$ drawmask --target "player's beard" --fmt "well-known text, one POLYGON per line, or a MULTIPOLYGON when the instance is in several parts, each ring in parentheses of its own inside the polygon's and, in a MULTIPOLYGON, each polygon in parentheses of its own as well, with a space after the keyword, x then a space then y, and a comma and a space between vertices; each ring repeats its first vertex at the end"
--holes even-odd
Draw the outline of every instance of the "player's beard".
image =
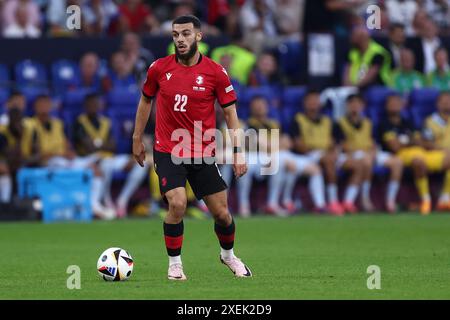
POLYGON ((180 54, 176 45, 175 46, 175 51, 177 59, 188 62, 195 54, 197 52, 198 46, 196 41, 194 41, 190 48, 188 52, 184 54, 180 54))

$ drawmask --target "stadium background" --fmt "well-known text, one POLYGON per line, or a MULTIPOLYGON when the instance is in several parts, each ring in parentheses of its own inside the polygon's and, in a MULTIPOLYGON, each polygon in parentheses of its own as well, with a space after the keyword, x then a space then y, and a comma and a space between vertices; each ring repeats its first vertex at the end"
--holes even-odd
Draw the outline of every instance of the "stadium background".
MULTIPOLYGON (((428 43, 450 49, 450 1, 342 0, 253 0, 164 1, 112 0, 0 0, 0 105, 3 116, 10 96, 18 92, 26 96, 26 114, 32 116, 34 98, 43 93, 51 94, 54 114, 66 123, 66 134, 70 135, 73 120, 82 109, 83 98, 89 91, 101 92, 105 105, 104 113, 112 117, 114 134, 121 152, 129 152, 133 120, 143 73, 153 60, 166 55, 170 44, 170 19, 177 14, 193 12, 207 25, 205 41, 210 57, 221 46, 243 61, 229 72, 238 95, 238 113, 245 120, 249 114, 249 102, 252 96, 263 95, 270 101, 270 114, 286 128, 294 114, 301 108, 302 96, 309 86, 336 93, 342 88, 342 73, 348 57, 351 29, 357 25, 365 25, 368 4, 377 4, 381 9, 381 30, 370 30, 371 37, 387 48, 391 47, 389 29, 398 22, 402 24, 406 35, 404 45, 416 54, 416 70, 426 74, 425 65, 434 67, 429 55, 426 63, 422 46, 425 32, 431 20, 438 28, 438 34, 427 36, 428 43), (114 73, 110 57, 123 49, 124 34, 136 33, 142 41, 141 63, 131 65, 133 70, 114 86, 114 73), (80 83, 80 61, 91 51, 99 58, 94 74, 97 86, 85 88, 80 83), (82 7, 82 28, 78 31, 67 31, 65 26, 68 15, 64 9, 73 3, 82 7), (19 6, 27 32, 15 23, 15 11, 19 6), (258 21, 255 6, 267 3, 264 19, 258 21), (128 7, 134 4, 139 7, 136 16, 130 18, 128 7), (264 63, 257 64, 267 52, 272 54, 264 63), (101 4, 100 15, 92 8, 101 4)), ((157 219, 130 219, 86 224, 68 223, 0 223, 0 250, 5 258, 0 260, 0 299, 314 299, 448 299, 449 215, 435 213, 423 218, 416 211, 391 215, 376 213, 343 217, 325 217, 303 214, 284 219, 259 214, 250 219, 236 217, 238 232, 236 250, 252 268, 254 276, 251 282, 235 282, 217 261, 217 251, 210 221, 186 219, 186 240, 183 250, 185 267, 192 280, 180 286, 166 282, 166 257, 163 247, 161 221, 157 219), (94 267, 98 255, 105 249, 113 246, 125 247, 135 258, 135 271, 129 282, 111 285, 100 280, 94 267), (367 290, 367 267, 376 264, 382 269, 382 290, 367 290), (82 271, 82 290, 67 290, 67 266, 76 264, 82 271)), ((405 114, 419 124, 425 115, 433 111, 439 89, 425 85, 404 93, 408 103, 405 114)), ((375 122, 379 120, 385 97, 394 88, 376 83, 362 91, 367 103, 367 113, 375 122)), ((147 207, 154 195, 147 178, 130 202, 130 215, 154 216, 156 211, 147 207)), ((418 199, 410 173, 406 172, 398 200, 406 209, 418 199)), ((386 169, 376 168, 372 196, 376 206, 381 207, 387 175, 386 169)), ((262 209, 266 194, 266 182, 255 181, 251 199, 254 213, 262 209)), ((300 180, 295 191, 307 208, 311 203, 305 180, 300 180)), ((326 99, 324 111, 330 115, 341 112, 342 99, 326 99)), ((432 181, 433 198, 437 196, 443 175, 434 175, 432 181)), ((113 195, 122 187, 125 173, 115 174, 113 195)), ((236 189, 231 190, 231 210, 236 211, 236 189)), ((6 220, 22 218, 7 214, 2 206, 0 217, 6 220)), ((225 66, 231 60, 226 58, 221 61, 225 66)))
MULTIPOLYGON (((170 19, 181 13, 195 13, 203 20, 205 36, 203 52, 225 65, 231 76, 239 98, 238 115, 245 121, 249 116, 249 102, 253 96, 262 95, 269 101, 271 117, 280 122, 284 130, 288 130, 293 115, 301 109, 302 98, 307 86, 330 91, 325 99, 325 113, 337 115, 343 102, 339 97, 339 87, 343 85, 342 76, 344 67, 348 61, 351 29, 364 24, 369 14, 366 9, 371 4, 377 4, 381 9, 381 29, 370 30, 371 37, 391 52, 401 47, 411 48, 416 56, 415 69, 425 75, 434 65, 433 57, 425 56, 422 47, 423 39, 435 41, 446 48, 450 48, 448 2, 430 1, 186 1, 22 1, 2 1, 3 36, 0 40, 2 55, 0 67, 0 105, 4 105, 12 91, 19 91, 27 98, 27 115, 32 115, 34 97, 45 92, 53 97, 53 114, 63 119, 66 132, 70 138, 73 121, 82 110, 82 100, 87 93, 95 91, 104 95, 105 113, 112 118, 114 136, 118 143, 117 153, 129 153, 132 121, 146 68, 153 60, 170 52, 170 19), (132 32, 138 34, 143 47, 134 49, 138 54, 136 65, 125 68, 122 80, 117 80, 118 67, 112 64, 112 55, 116 52, 126 52, 123 34, 132 32), (98 61, 94 84, 87 85, 80 82, 81 60, 91 52, 98 61), (82 19, 81 31, 70 31, 64 26, 68 15, 64 9, 71 4, 81 5, 82 19), (25 24, 29 34, 23 35, 8 34, 15 28, 16 9, 24 6, 25 24), (397 26, 404 38, 394 45, 394 30, 397 26), (429 22, 436 26, 436 34, 425 34, 429 22), (265 11, 257 26, 258 10, 265 11), (134 15, 130 14, 133 3, 137 6, 134 15), (234 45, 244 49, 236 50, 234 45)), ((421 126, 423 119, 435 109, 435 102, 439 89, 444 90, 449 88, 437 88, 425 81, 422 88, 400 89, 408 100, 406 116, 412 119, 416 126, 421 126)), ((380 120, 385 96, 395 88, 375 82, 362 89, 367 103, 366 113, 376 125, 380 120)), ((409 184, 404 184, 398 202, 407 205, 416 197, 414 188, 408 188, 409 184)), ((376 167, 374 198, 378 195, 387 171, 376 167)), ((255 187, 252 203, 258 203, 264 192, 255 187)), ((392 68, 398 68, 398 57, 393 54, 392 68)), ((309 196, 304 192, 300 193, 307 205, 309 196)), ((141 192, 141 198, 148 197, 149 193, 141 192)))

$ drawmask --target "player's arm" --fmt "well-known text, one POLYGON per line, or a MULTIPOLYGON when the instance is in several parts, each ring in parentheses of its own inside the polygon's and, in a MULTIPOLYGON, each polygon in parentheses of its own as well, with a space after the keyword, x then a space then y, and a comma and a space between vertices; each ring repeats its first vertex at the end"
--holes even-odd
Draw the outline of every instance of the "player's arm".
POLYGON ((157 68, 158 64, 158 59, 149 66, 147 73, 147 77, 143 85, 141 97, 138 105, 135 122, 133 137, 133 155, 140 166, 144 167, 145 156, 146 152, 145 147, 143 136, 150 116, 151 110, 151 105, 152 99, 156 94, 159 87, 158 80, 159 72, 157 68))
POLYGON ((236 110, 236 105, 234 104, 230 105, 223 109, 224 113, 225 121, 227 125, 229 134, 230 135, 233 147, 233 166, 234 172, 236 177, 240 177, 247 172, 247 166, 245 162, 245 158, 243 150, 242 141, 243 141, 242 137, 243 131, 240 125, 236 110))
POLYGON ((139 102, 135 120, 135 124, 133 136, 133 154, 136 160, 140 166, 144 167, 145 155, 145 147, 143 139, 144 131, 150 116, 151 108, 151 103, 152 99, 142 94, 139 102))

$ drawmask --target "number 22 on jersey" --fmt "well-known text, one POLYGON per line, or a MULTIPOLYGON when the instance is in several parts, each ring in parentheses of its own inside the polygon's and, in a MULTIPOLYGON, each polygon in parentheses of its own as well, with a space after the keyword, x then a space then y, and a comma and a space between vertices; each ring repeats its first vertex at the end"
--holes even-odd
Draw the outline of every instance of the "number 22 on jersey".
POLYGON ((186 112, 186 110, 185 108, 188 101, 188 99, 187 95, 184 95, 176 94, 175 97, 174 111, 181 112, 186 112))

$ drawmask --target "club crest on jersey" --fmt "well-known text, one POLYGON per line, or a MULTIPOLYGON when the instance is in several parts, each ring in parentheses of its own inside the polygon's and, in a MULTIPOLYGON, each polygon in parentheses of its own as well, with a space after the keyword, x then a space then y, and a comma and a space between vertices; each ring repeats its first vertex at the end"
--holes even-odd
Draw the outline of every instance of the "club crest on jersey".
POLYGON ((198 86, 193 86, 193 90, 196 91, 204 91, 207 89, 204 87, 199 86, 202 85, 204 82, 204 77, 200 75, 198 76, 197 76, 195 81, 197 85, 200 85, 198 86))
POLYGON ((197 75, 196 82, 198 85, 202 85, 204 81, 204 80, 203 76, 199 75, 198 77, 197 75))

